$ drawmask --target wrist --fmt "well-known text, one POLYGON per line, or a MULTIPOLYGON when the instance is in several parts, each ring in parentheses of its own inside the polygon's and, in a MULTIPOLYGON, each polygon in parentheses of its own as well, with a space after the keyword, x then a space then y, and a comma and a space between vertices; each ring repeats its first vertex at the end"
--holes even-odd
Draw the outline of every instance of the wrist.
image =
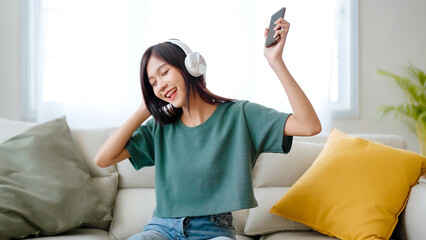
POLYGON ((285 64, 282 58, 280 58, 278 59, 268 60, 269 65, 271 66, 274 71, 283 67, 285 67, 285 64))

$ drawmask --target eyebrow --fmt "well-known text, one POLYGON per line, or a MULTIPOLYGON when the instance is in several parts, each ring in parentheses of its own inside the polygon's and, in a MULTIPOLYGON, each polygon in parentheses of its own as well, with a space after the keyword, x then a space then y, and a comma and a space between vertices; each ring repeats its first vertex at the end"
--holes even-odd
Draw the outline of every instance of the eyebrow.
MULTIPOLYGON (((162 68, 167 65, 168 65, 168 63, 164 63, 162 64, 157 68, 156 72, 159 72, 161 68, 162 68)), ((148 78, 149 81, 155 77, 153 77, 152 76, 148 78)))

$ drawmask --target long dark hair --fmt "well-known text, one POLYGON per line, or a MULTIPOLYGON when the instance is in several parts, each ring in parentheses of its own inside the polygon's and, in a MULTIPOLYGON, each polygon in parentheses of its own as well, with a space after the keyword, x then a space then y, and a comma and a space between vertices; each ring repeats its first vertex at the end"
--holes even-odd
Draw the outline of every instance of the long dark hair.
POLYGON ((140 73, 140 79, 143 96, 148 110, 157 122, 164 124, 172 123, 179 119, 182 113, 182 108, 172 108, 171 110, 167 110, 167 102, 160 99, 155 95, 152 87, 149 82, 146 67, 151 56, 154 56, 166 62, 179 70, 183 77, 185 82, 187 93, 186 100, 189 109, 189 98, 192 89, 194 96, 197 92, 201 98, 206 102, 211 104, 234 101, 235 100, 218 96, 210 92, 206 87, 204 76, 194 77, 187 71, 184 62, 186 55, 184 51, 180 47, 168 42, 164 42, 155 45, 148 48, 143 55, 141 62, 140 73))

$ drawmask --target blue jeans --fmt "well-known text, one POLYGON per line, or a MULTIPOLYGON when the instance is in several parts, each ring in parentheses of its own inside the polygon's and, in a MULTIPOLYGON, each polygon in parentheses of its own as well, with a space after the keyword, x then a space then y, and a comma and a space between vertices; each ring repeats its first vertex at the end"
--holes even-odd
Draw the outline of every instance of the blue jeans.
POLYGON ((149 223, 147 224, 142 232, 132 236, 126 240, 170 240, 200 240, 213 239, 217 240, 226 239, 235 239, 235 231, 232 222, 233 218, 231 213, 225 213, 221 214, 211 215, 206 216, 194 217, 170 218, 165 218, 153 217, 149 223))

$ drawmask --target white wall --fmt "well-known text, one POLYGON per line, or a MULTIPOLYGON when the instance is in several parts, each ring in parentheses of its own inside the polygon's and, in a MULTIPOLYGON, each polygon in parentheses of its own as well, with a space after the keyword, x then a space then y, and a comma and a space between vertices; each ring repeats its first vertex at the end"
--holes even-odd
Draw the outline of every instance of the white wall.
MULTIPOLYGON (((360 114, 358 118, 332 120, 332 123, 327 125, 352 133, 382 133, 397 134, 406 138, 409 150, 419 152, 419 148, 415 135, 408 130, 401 122, 389 116, 381 120, 376 117, 374 113, 379 104, 397 104, 403 99, 402 92, 390 81, 376 74, 376 70, 380 68, 392 71, 399 72, 398 68, 410 62, 426 71, 426 28, 422 27, 426 21, 426 15, 424 11, 426 7, 426 1, 420 0, 359 0, 359 71, 360 114)), ((0 117, 19 120, 21 115, 21 83, 22 59, 21 55, 22 19, 22 0, 0 0, 0 117)))
POLYGON ((21 49, 22 35, 22 0, 0 0, 0 117, 15 119, 20 119, 21 113, 21 91, 22 53, 21 49))
POLYGON ((397 134, 406 138, 409 151, 419 152, 419 148, 415 134, 411 133, 407 127, 390 115, 380 120, 375 114, 377 106, 384 104, 397 105, 403 98, 403 94, 392 81, 377 74, 376 70, 380 68, 398 73, 402 73, 399 68, 410 62, 426 71, 426 30, 424 26, 426 22, 426 1, 420 0, 360 0, 359 5, 359 95, 360 116, 356 119, 334 120, 331 126, 341 129, 347 132, 360 133, 384 133, 397 134))

